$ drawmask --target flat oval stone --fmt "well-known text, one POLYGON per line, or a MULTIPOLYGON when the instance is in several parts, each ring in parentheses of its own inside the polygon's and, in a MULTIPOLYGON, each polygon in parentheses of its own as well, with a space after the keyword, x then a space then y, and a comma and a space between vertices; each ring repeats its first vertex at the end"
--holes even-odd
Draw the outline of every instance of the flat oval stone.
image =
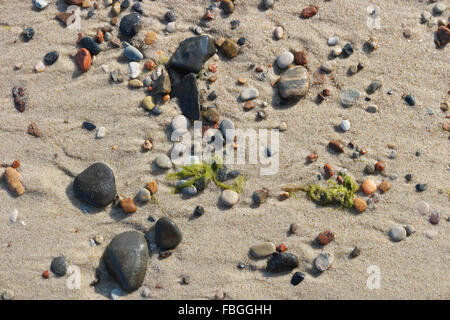
POLYGON ((350 125, 350 121, 347 120, 343 120, 340 125, 341 130, 343 130, 345 132, 349 130, 350 130, 351 124, 350 125))
POLYGON ((356 103, 356 101, 360 98, 361 94, 358 90, 350 89, 345 89, 341 92, 340 97, 340 103, 345 107, 349 107, 356 103))
POLYGON ((334 260, 334 258, 332 254, 326 252, 322 252, 316 257, 314 261, 314 265, 318 271, 323 272, 329 269, 331 266, 334 260))
POLYGON ((51 263, 51 268, 52 272, 56 274, 58 276, 65 276, 67 273, 68 266, 67 262, 65 258, 61 256, 54 258, 51 263))
POLYGON ((137 13, 131 13, 129 14, 124 16, 121 20, 119 28, 120 32, 124 35, 130 37, 134 37, 139 31, 141 27, 141 16, 137 13))
POLYGON ((266 271, 274 273, 285 272, 290 271, 295 268, 299 266, 299 261, 297 257, 293 254, 285 252, 281 253, 275 253, 271 255, 267 263, 266 270, 266 271))
POLYGON ((138 200, 142 202, 148 202, 151 198, 151 194, 149 190, 145 188, 142 188, 139 192, 137 196, 138 200))
POLYGON ((80 40, 79 44, 81 47, 87 49, 90 53, 92 56, 96 55, 100 53, 100 47, 92 38, 88 37, 84 37, 80 40))
POLYGON ((116 187, 114 173, 106 164, 98 162, 93 164, 77 176, 75 178, 73 185, 75 196, 80 200, 88 203, 96 207, 102 207, 108 205, 114 198, 116 194, 116 187))
POLYGON ((286 69, 290 65, 292 64, 294 60, 294 56, 291 52, 287 51, 286 51, 282 53, 277 57, 277 64, 280 69, 286 69))
POLYGON ((141 72, 140 64, 137 62, 131 62, 129 63, 130 77, 133 79, 137 78, 140 74, 141 72))
POLYGON ((303 66, 296 66, 288 69, 280 78, 278 84, 279 92, 282 98, 286 98, 301 97, 307 94, 309 87, 309 79, 307 71, 303 66))
POLYGON ((223 119, 220 124, 219 128, 226 140, 227 141, 233 141, 235 136, 235 128, 234 124, 231 120, 227 119, 223 119))
POLYGON ((170 158, 166 155, 162 154, 158 156, 157 156, 155 160, 156 165, 160 168, 163 169, 168 169, 172 168, 172 162, 170 158))
POLYGON ((255 99, 259 96, 259 92, 256 88, 250 87, 249 87, 245 89, 240 93, 240 100, 242 101, 246 101, 255 99))
POLYGON ((302 282, 304 280, 305 276, 303 273, 299 272, 295 272, 292 278, 291 279, 291 284, 295 286, 302 282))
POLYGON ((181 191, 182 194, 189 197, 195 196, 198 192, 197 188, 196 188, 193 186, 190 186, 183 188, 181 191))
POLYGON ((418 210, 420 214, 425 215, 427 215, 430 211, 430 207, 428 203, 424 201, 420 201, 417 206, 417 210, 418 210))
POLYGON ((327 43, 330 46, 334 46, 338 44, 340 39, 338 38, 340 37, 334 36, 336 37, 332 37, 328 38, 327 43))
POLYGON ((258 258, 263 258, 268 256, 276 252, 276 245, 271 242, 262 242, 264 243, 257 244, 251 247, 250 249, 250 253, 253 257, 258 258))
POLYGON ((220 197, 221 200, 225 205, 230 207, 236 204, 237 203, 239 198, 238 193, 233 190, 229 189, 225 189, 227 190, 223 190, 220 197))
POLYGON ((103 258, 107 269, 112 276, 120 285, 125 291, 130 292, 136 291, 142 284, 144 280, 147 268, 147 263, 149 256, 148 245, 142 233, 135 231, 128 231, 115 236, 105 250, 103 258))
POLYGON ((397 242, 398 242, 406 238, 407 234, 405 228, 401 226, 394 226, 396 227, 392 227, 389 232, 389 235, 392 241, 397 242))
POLYGON ((58 59, 59 57, 59 53, 57 51, 53 51, 48 53, 44 56, 44 63, 47 65, 51 65, 55 63, 58 59))
POLYGON ((182 240, 182 234, 175 222, 170 219, 166 217, 163 217, 158 220, 155 225, 155 237, 156 243, 162 250, 166 250, 175 249, 179 244, 182 240))
POLYGON ((133 46, 130 45, 125 48, 123 52, 124 56, 128 58, 129 60, 134 61, 139 61, 143 59, 143 55, 138 49, 133 46))
POLYGON ((320 68, 321 70, 326 73, 330 73, 333 72, 336 68, 336 62, 334 61, 328 61, 324 63, 320 66, 320 68))

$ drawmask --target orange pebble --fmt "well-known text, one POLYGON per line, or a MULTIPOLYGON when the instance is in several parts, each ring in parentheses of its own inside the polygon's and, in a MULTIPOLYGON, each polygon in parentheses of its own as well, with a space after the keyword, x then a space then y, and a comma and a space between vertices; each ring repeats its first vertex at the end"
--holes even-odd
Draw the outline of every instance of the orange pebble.
POLYGON ((361 190, 362 190, 364 194, 369 195, 375 192, 377 188, 376 184, 370 179, 366 179, 361 186, 361 190))
POLYGON ((168 94, 167 94, 165 95, 164 95, 162 99, 164 101, 162 102, 166 102, 170 99, 170 95, 168 94))
POLYGON ((12 164, 12 168, 16 169, 20 167, 21 164, 19 160, 14 160, 12 164))
POLYGON ((91 54, 90 54, 88 50, 84 48, 81 48, 77 53, 75 59, 76 62, 82 72, 87 72, 91 66, 92 62, 91 54))

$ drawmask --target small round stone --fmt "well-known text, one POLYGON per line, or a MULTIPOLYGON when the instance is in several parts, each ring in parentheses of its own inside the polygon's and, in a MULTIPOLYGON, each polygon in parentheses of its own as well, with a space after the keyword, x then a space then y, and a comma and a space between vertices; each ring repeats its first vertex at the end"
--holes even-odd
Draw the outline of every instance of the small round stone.
POLYGON ((350 130, 350 121, 346 120, 345 120, 341 122, 340 126, 341 130, 343 130, 345 132, 349 130, 350 130))
POLYGON ((323 272, 329 269, 331 266, 334 260, 334 258, 332 254, 331 253, 323 252, 316 257, 314 261, 314 265, 318 271, 323 272))
POLYGON ((268 9, 273 7, 274 5, 274 0, 264 0, 263 3, 265 8, 268 9))
POLYGON ((427 184, 425 183, 418 183, 420 184, 416 184, 416 191, 421 192, 425 191, 427 188, 427 184))
POLYGON ((169 22, 167 25, 165 30, 169 33, 174 33, 176 30, 176 26, 175 22, 169 22))
POLYGON ((146 202, 150 200, 151 198, 151 194, 149 190, 145 188, 143 188, 139 191, 138 196, 138 200, 142 202, 146 202))
POLYGON ((66 260, 64 257, 60 256, 55 258, 54 258, 51 263, 51 268, 52 272, 59 276, 63 276, 67 274, 68 265, 66 260))
POLYGON ((184 188, 181 191, 182 194, 189 197, 196 195, 198 192, 197 188, 196 188, 193 186, 188 186, 184 188))
POLYGON ((437 238, 438 236, 438 230, 432 230, 430 229, 425 231, 425 235, 430 239, 432 239, 432 240, 437 238))
POLYGON ((221 197, 220 198, 223 204, 230 207, 234 205, 238 202, 239 197, 237 192, 228 188, 221 193, 221 197))
POLYGON ((256 99, 259 95, 259 91, 256 89, 252 87, 249 87, 245 89, 240 93, 240 100, 242 101, 246 101, 256 99))
POLYGON ((48 2, 44 0, 33 0, 33 3, 36 8, 41 10, 45 8, 46 6, 47 8, 48 2))
POLYGON ((336 47, 334 48, 333 48, 331 52, 334 57, 337 57, 341 55, 342 53, 342 49, 340 47, 336 47))
POLYGON ((420 201, 417 206, 416 208, 420 214, 425 215, 427 215, 430 211, 430 207, 428 203, 424 201, 420 201))
POLYGON ((96 129, 96 125, 90 122, 86 121, 84 122, 83 123, 83 128, 89 131, 92 131, 96 129))
POLYGON ((182 234, 176 223, 167 217, 163 217, 158 220, 155 225, 155 236, 156 244, 163 250, 168 250, 175 249, 179 244, 182 240, 182 234))
POLYGON ((276 245, 271 242, 262 242, 264 243, 257 244, 251 247, 250 249, 250 253, 253 257, 258 258, 263 258, 268 256, 276 252, 276 245))
POLYGON ((305 276, 303 273, 299 272, 295 272, 291 279, 291 283, 294 287, 295 286, 299 284, 304 280, 305 276))
POLYGON ((96 138, 99 139, 103 138, 106 134, 106 128, 104 127, 99 127, 97 130, 96 138))
POLYGON ((8 289, 4 292, 3 292, 2 296, 3 300, 10 300, 14 299, 15 296, 13 291, 8 289))
POLYGON ((162 154, 158 156, 157 156, 155 160, 156 165, 160 168, 163 169, 168 169, 172 168, 172 162, 168 156, 163 154, 162 154))
POLYGON ((320 66, 321 71, 328 74, 329 73, 333 72, 336 68, 336 62, 334 61, 328 61, 324 63, 320 66))
POLYGON ((355 258, 359 256, 361 252, 361 251, 358 247, 354 247, 354 248, 350 254, 351 259, 352 258, 355 258))
POLYGON ((193 214, 198 217, 203 215, 205 211, 204 207, 199 205, 197 206, 196 207, 193 214))
POLYGON ((235 128, 234 124, 231 120, 227 119, 223 119, 220 124, 219 128, 223 135, 227 141, 233 141, 233 140, 235 136, 235 128))
POLYGON ((170 10, 165 13, 165 19, 169 22, 174 22, 176 19, 176 15, 174 11, 170 10))
POLYGON ((173 130, 177 130, 181 132, 185 132, 186 131, 190 128, 191 124, 188 118, 183 115, 179 115, 174 117, 171 123, 171 126, 173 130))
POLYGON ((334 37, 328 38, 327 43, 330 46, 334 46, 338 44, 340 39, 338 39, 340 38, 336 36, 334 37))
POLYGON ((429 218, 429 222, 434 225, 435 225, 439 224, 440 220, 441 220, 442 216, 438 211, 433 211, 430 216, 429 218))
POLYGON ((153 98, 152 96, 146 96, 141 102, 142 106, 147 110, 151 112, 155 105, 154 103, 153 98))
POLYGON ((101 50, 99 45, 93 39, 89 37, 84 37, 80 40, 79 45, 83 48, 84 48, 88 50, 92 56, 94 56, 100 53, 101 50))
POLYGON ((412 94, 407 94, 409 95, 406 95, 404 99, 410 106, 414 106, 416 104, 414 96, 410 95, 412 94))
POLYGON ((280 26, 279 26, 275 28, 273 34, 275 39, 278 40, 282 38, 284 34, 284 29, 280 26))
POLYGON ((351 106, 360 98, 361 94, 358 90, 352 89, 346 89, 342 91, 340 95, 340 100, 341 104, 345 107, 349 107, 351 106))
POLYGON ((141 16, 137 13, 131 13, 129 14, 124 16, 121 20, 119 29, 122 34, 129 37, 134 37, 138 32, 141 26, 141 16))
POLYGON ((39 73, 44 71, 45 70, 45 66, 43 62, 44 61, 40 61, 40 60, 36 62, 35 67, 35 71, 39 73))
POLYGON ((34 29, 31 27, 27 27, 29 28, 25 28, 22 33, 23 39, 26 41, 28 41, 32 39, 35 33, 34 29))
POLYGON ((366 179, 361 186, 361 190, 362 190, 364 194, 369 195, 375 192, 377 188, 376 184, 370 179, 366 179))
POLYGON ((285 69, 294 62, 294 56, 290 51, 286 51, 282 53, 277 57, 277 64, 280 69, 285 69))
POLYGON ((104 241, 104 240, 103 236, 99 235, 96 235, 94 238, 95 243, 98 245, 102 244, 104 241))
POLYGON ((367 112, 372 113, 376 113, 378 111, 378 107, 375 105, 369 105, 366 109, 367 112))
POLYGON ((392 241, 397 242, 398 242, 406 238, 407 233, 404 227, 400 226, 394 226, 396 227, 392 227, 389 232, 389 235, 392 241))
POLYGON ((343 48, 342 53, 343 51, 344 57, 348 57, 353 54, 354 50, 353 45, 351 43, 347 43, 343 48))
POLYGON ((438 3, 438 5, 437 3, 433 9, 434 13, 438 14, 442 14, 446 9, 446 6, 442 3, 438 3))
POLYGON ((44 63, 47 65, 51 65, 55 63, 58 59, 59 57, 59 53, 57 51, 53 51, 48 53, 44 56, 44 63))

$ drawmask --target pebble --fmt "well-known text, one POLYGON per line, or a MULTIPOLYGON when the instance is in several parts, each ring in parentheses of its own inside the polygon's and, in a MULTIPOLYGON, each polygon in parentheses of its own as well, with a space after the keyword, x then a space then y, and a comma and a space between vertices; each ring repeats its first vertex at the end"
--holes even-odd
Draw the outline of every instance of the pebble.
POLYGON ((179 115, 175 117, 174 117, 172 121, 171 126, 173 130, 177 130, 181 132, 185 132, 190 128, 191 124, 188 118, 187 118, 183 115, 179 115))
POLYGON ((290 51, 286 51, 282 53, 277 57, 277 64, 280 69, 285 69, 294 62, 294 56, 290 51))
POLYGON ((101 139, 101 138, 105 137, 106 133, 106 128, 104 127, 99 127, 97 131, 96 137, 97 139, 101 139))
POLYGON ((372 113, 376 113, 378 111, 378 107, 375 105, 369 105, 366 109, 367 112, 372 113))
POLYGON ((51 268, 52 272, 61 277, 66 275, 67 274, 68 264, 66 260, 63 256, 59 256, 59 257, 54 258, 51 263, 51 268))
POLYGON ((278 82, 278 86, 279 92, 281 97, 287 99, 295 97, 301 97, 307 94, 309 87, 309 79, 307 71, 303 66, 296 66, 290 68, 282 74, 278 82))
POLYGON ((416 184, 415 189, 416 187, 416 191, 421 192, 425 191, 427 188, 427 184, 425 183, 418 183, 420 184, 416 184))
POLYGON ((264 243, 257 244, 251 247, 250 250, 250 254, 255 258, 264 258, 276 252, 276 245, 271 242, 262 242, 264 243))
POLYGON ((104 241, 104 240, 103 236, 99 235, 96 235, 94 238, 94 240, 97 245, 101 245, 104 241))
MULTIPOLYGON (((131 88, 142 88, 144 85, 145 84, 141 81, 137 79, 131 79, 128 83, 131 88)), ((144 102, 149 102, 150 104, 150 100, 152 103, 153 99, 151 96, 147 96, 151 98, 149 99, 148 99, 144 102)), ((150 111, 152 106, 149 104, 149 108, 148 110, 150 111)))
POLYGON ((333 72, 336 68, 336 62, 334 61, 328 61, 324 63, 320 66, 321 71, 328 74, 329 73, 333 72))
POLYGON ((132 10, 136 11, 138 13, 143 14, 143 11, 141 2, 135 2, 132 7, 132 10))
POLYGON ((436 239, 438 236, 438 231, 436 230, 427 230, 426 229, 425 234, 428 238, 434 240, 432 239, 436 239))
POLYGON ((105 264, 109 272, 125 291, 130 292, 136 291, 142 284, 144 280, 147 268, 147 263, 149 256, 148 245, 142 233, 135 231, 128 231, 115 236, 107 247, 103 255, 105 264))
POLYGON ((172 168, 172 162, 168 156, 164 154, 160 154, 160 155, 156 157, 155 162, 158 167, 162 169, 168 169, 172 168))
POLYGON ((334 57, 337 57, 341 55, 342 53, 342 49, 339 47, 335 47, 337 48, 333 48, 331 52, 334 57))
POLYGON ((350 254, 351 259, 352 258, 355 258, 359 256, 361 252, 361 251, 358 247, 354 247, 354 248, 350 254))
POLYGON ((415 229, 413 226, 409 225, 407 226, 405 226, 405 230, 408 238, 410 236, 417 231, 415 229))
POLYGON ((350 130, 350 125, 351 127, 350 121, 346 120, 343 120, 340 125, 341 130, 343 130, 345 132, 349 130, 350 130))
POLYGON ((343 153, 344 151, 342 144, 339 142, 334 140, 329 142, 328 147, 332 150, 338 153, 343 153))
POLYGON ((205 36, 194 37, 188 38, 182 41, 173 55, 170 61, 170 66, 176 69, 180 69, 186 72, 191 72, 197 75, 201 70, 203 66, 204 62, 212 57, 216 53, 216 49, 213 41, 211 37, 204 35, 205 36))
POLYGON ((422 23, 426 23, 432 18, 432 14, 431 13, 427 11, 423 11, 421 14, 421 19, 422 23))
POLYGON ((415 103, 415 99, 411 94, 407 94, 409 95, 406 95, 404 99, 410 106, 414 106, 416 102, 415 103))
POLYGON ((130 45, 125 48, 123 52, 124 56, 128 58, 129 60, 134 61, 139 61, 143 59, 143 55, 138 49, 133 46, 130 45))
POLYGON ((14 299, 15 295, 13 291, 8 289, 4 293, 3 291, 2 298, 4 300, 10 300, 14 299))
POLYGON ((442 216, 438 211, 433 211, 430 216, 429 218, 429 222, 434 225, 435 225, 439 224, 440 220, 441 220, 442 216))
POLYGON ((276 40, 280 40, 283 36, 284 35, 284 31, 283 27, 279 26, 275 28, 273 33, 274 37, 276 40))
POLYGON ((366 201, 360 198, 356 198, 352 201, 354 201, 354 206, 359 213, 365 212, 364 211, 367 209, 367 205, 368 206, 366 201))
POLYGON ((196 188, 193 186, 190 186, 183 188, 181 191, 182 194, 188 197, 190 197, 195 196, 198 192, 197 188, 196 188))
POLYGON ((165 19, 169 22, 174 22, 176 19, 176 15, 174 11, 172 10, 170 10, 165 13, 165 19))
POLYGON ((371 179, 367 179, 362 183, 361 188, 362 192, 367 195, 369 195, 375 192, 377 188, 376 184, 371 179))
POLYGON ((332 254, 331 253, 323 252, 322 252, 315 258, 314 263, 315 268, 320 272, 323 272, 329 269, 331 266, 334 260, 334 258, 332 254))
POLYGON ((226 39, 220 48, 222 53, 227 57, 230 59, 231 59, 235 58, 238 54, 239 52, 239 48, 237 42, 231 39, 226 39))
POLYGON ((82 123, 83 127, 83 128, 89 131, 94 131, 92 130, 96 129, 96 125, 90 122, 86 121, 82 123))
POLYGON ((263 3, 265 8, 268 9, 273 7, 274 5, 274 0, 264 0, 263 3))
POLYGON ((119 300, 124 294, 124 292, 119 288, 113 288, 110 293, 110 296, 112 300, 119 300))
POLYGON ((299 51, 294 54, 294 64, 297 65, 301 65, 303 66, 307 64, 307 55, 305 51, 299 51))
POLYGON ((86 48, 83 48, 79 49, 75 57, 75 60, 78 66, 82 72, 86 72, 90 69, 92 62, 92 58, 90 53, 86 48))
POLYGON ((34 29, 31 27, 26 27, 28 28, 23 29, 22 35, 24 40, 27 41, 31 40, 34 37, 35 33, 34 29))
POLYGON ((400 226, 394 226, 396 227, 392 227, 389 232, 389 235, 392 241, 397 242, 398 242, 406 238, 407 233, 404 227, 400 226))
POLYGON ((97 162, 90 166, 76 177, 74 178, 73 188, 75 195, 80 201, 86 202, 96 207, 102 207, 108 205, 113 200, 116 195, 116 187, 114 173, 105 163, 97 162))
POLYGON ((151 112, 155 105, 154 103, 153 98, 152 96, 147 96, 141 101, 141 105, 147 110, 151 112))
POLYGON ((52 65, 57 61, 59 57, 59 53, 57 51, 53 51, 48 53, 44 56, 44 63, 47 65, 52 65))
POLYGON ((95 40, 89 37, 84 37, 79 41, 79 45, 83 48, 87 49, 93 57, 94 56, 99 54, 101 50, 99 45, 95 42, 95 40))
POLYGON ((17 222, 18 214, 19 214, 18 209, 17 210, 16 208, 12 210, 10 214, 10 219, 9 219, 11 223, 15 223, 17 222))
POLYGON ((256 89, 252 87, 249 87, 245 89, 240 93, 240 97, 239 97, 241 101, 246 101, 256 99, 259 95, 259 91, 256 89))
POLYGON ((372 175, 375 173, 375 166, 371 164, 367 164, 365 167, 364 172, 365 170, 365 173, 372 175))
POLYGON ((25 190, 20 180, 20 173, 15 168, 11 167, 7 167, 4 172, 4 177, 7 183, 9 190, 15 194, 15 195, 20 196, 24 194, 25 190))
POLYGON ((44 0, 33 0, 33 3, 35 7, 41 10, 48 6, 48 2, 44 0))
POLYGON ((238 202, 239 197, 237 192, 233 190, 229 189, 227 189, 222 191, 220 198, 223 204, 230 207, 234 205, 238 202))
POLYGON ((420 201, 417 206, 416 208, 420 214, 425 215, 427 215, 430 211, 430 207, 428 203, 424 201, 420 201))
POLYGON ((292 234, 296 234, 298 227, 299 226, 295 223, 293 223, 290 225, 289 232, 292 234))
POLYGON ((154 179, 154 181, 151 181, 146 184, 145 188, 149 190, 150 191, 152 195, 156 194, 158 188, 157 187, 157 183, 154 179))
POLYGON ((378 188, 382 193, 386 193, 389 189, 390 191, 391 186, 389 182, 387 181, 382 181, 378 187, 378 188))
POLYGON ((134 37, 139 31, 141 27, 141 16, 137 13, 131 13, 129 14, 124 16, 121 20, 120 24, 119 29, 121 33, 122 34, 129 37, 134 37))
POLYGON ((225 14, 230 14, 234 12, 234 5, 232 1, 230 0, 222 0, 221 2, 221 6, 225 14))
POLYGON ((312 5, 307 7, 302 10, 301 17, 305 19, 308 19, 314 16, 318 13, 318 7, 316 6, 312 6, 312 5))
POLYGON ((155 225, 155 236, 156 244, 163 250, 168 250, 175 249, 179 245, 182 240, 182 234, 175 222, 170 219, 166 217, 158 219, 155 225))
POLYGON ((337 37, 332 37, 328 38, 327 43, 330 46, 334 46, 338 44, 340 39, 338 38, 340 37, 335 36, 337 37))
POLYGON ((165 30, 169 33, 174 33, 176 30, 176 26, 175 22, 169 22, 166 26, 165 30))
POLYGON ((360 98, 361 94, 358 90, 352 89, 345 89, 341 91, 340 98, 340 103, 345 107, 349 107, 355 104, 358 99, 360 98))
POLYGON ((270 256, 267 263, 266 270, 268 272, 275 273, 291 271, 293 269, 299 266, 299 262, 298 257, 293 254, 285 252, 281 253, 275 253, 270 256))
POLYGON ((198 217, 202 216, 205 212, 205 210, 203 206, 198 205, 195 209, 193 215, 194 213, 194 216, 198 217))
POLYGON ((395 150, 391 150, 391 151, 388 157, 391 159, 395 159, 397 156, 397 151, 395 150))
POLYGON ((329 230, 327 230, 325 231, 320 233, 317 237, 317 241, 322 245, 326 245, 333 241, 335 237, 334 233, 329 230))
POLYGON ((305 276, 303 273, 299 272, 295 272, 291 279, 291 283, 293 286, 297 286, 299 284, 304 280, 305 276))
POLYGON ((373 80, 367 89, 367 93, 369 94, 373 94, 376 91, 381 88, 382 84, 381 81, 375 80, 374 81, 373 80))
POLYGON ((142 188, 138 193, 137 197, 139 201, 144 202, 148 202, 151 198, 151 194, 149 190, 145 188, 142 188))
POLYGON ((352 55, 354 51, 353 45, 350 43, 348 43, 343 47, 342 52, 344 56, 344 57, 348 57, 352 55))
POLYGON ((43 62, 43 61, 40 60, 36 62, 35 67, 35 71, 39 73, 44 71, 45 70, 45 66, 43 62))
POLYGON ((141 71, 140 64, 137 62, 130 62, 129 65, 130 77, 134 79, 138 77, 140 75, 141 71))
POLYGON ((435 5, 433 9, 434 13, 438 14, 442 14, 446 9, 446 7, 443 3, 439 3, 435 5))

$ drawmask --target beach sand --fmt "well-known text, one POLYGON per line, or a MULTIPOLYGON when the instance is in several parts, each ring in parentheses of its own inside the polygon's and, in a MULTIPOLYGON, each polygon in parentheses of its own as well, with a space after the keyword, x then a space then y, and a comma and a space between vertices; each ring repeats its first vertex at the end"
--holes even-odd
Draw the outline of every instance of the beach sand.
MULTIPOLYGON (((210 86, 219 93, 215 103, 222 118, 231 118, 237 128, 274 128, 283 120, 289 128, 280 134, 279 173, 262 177, 258 165, 229 165, 247 176, 247 184, 236 205, 228 210, 218 204, 220 189, 211 187, 197 197, 186 199, 172 193, 165 175, 151 171, 152 160, 160 153, 170 153, 173 143, 169 141, 171 119, 181 112, 175 100, 165 103, 161 116, 150 115, 139 106, 146 92, 127 88, 127 81, 111 85, 108 74, 100 67, 119 68, 128 80, 128 64, 121 58, 122 50, 105 45, 88 72, 82 75, 74 62, 77 34, 53 17, 67 6, 61 0, 53 2, 43 11, 34 10, 32 1, 3 1, 0 5, 0 82, 0 173, 16 159, 21 161, 20 173, 26 194, 15 198, 2 181, 0 192, 0 293, 7 289, 13 290, 17 299, 109 299, 111 289, 118 286, 99 263, 105 247, 116 234, 129 230, 149 231, 153 224, 147 217, 171 217, 183 232, 183 240, 170 258, 159 260, 157 252, 151 255, 143 287, 122 299, 141 299, 142 288, 150 288, 151 299, 213 299, 218 290, 223 290, 227 299, 449 299, 450 242, 448 221, 444 218, 435 226, 415 209, 422 199, 443 215, 449 214, 449 134, 440 128, 447 115, 440 110, 440 103, 449 100, 449 47, 437 49, 433 41, 436 27, 430 28, 420 22, 420 12, 432 10, 434 4, 412 0, 373 1, 380 9, 381 29, 370 29, 366 26, 368 1, 352 0, 277 0, 273 9, 263 10, 259 0, 237 1, 234 13, 227 17, 219 15, 207 24, 213 37, 247 38, 241 54, 233 60, 219 58, 218 80, 210 86), (351 210, 318 206, 302 195, 280 202, 277 198, 283 185, 315 182, 327 162, 337 170, 344 168, 360 182, 364 179, 363 167, 379 160, 386 162, 386 176, 378 175, 372 177, 375 182, 390 181, 392 189, 380 196, 375 209, 358 214, 351 210), (307 51, 309 75, 330 57, 326 38, 338 35, 341 45, 352 41, 356 51, 347 59, 336 58, 337 68, 323 85, 311 85, 308 95, 292 106, 282 107, 272 84, 279 76, 270 66, 281 52, 291 49, 307 51), (133 198, 147 181, 158 180, 157 204, 139 204, 137 212, 129 216, 111 205, 95 212, 83 213, 84 204, 74 198, 72 187, 73 178, 94 162, 106 162, 114 171, 119 195, 133 198), (290 284, 292 274, 270 275, 260 271, 241 270, 236 267, 240 260, 264 268, 266 260, 252 261, 247 254, 250 246, 266 240, 286 244, 288 251, 299 256, 300 264, 295 270, 305 274, 305 279, 298 287, 290 284), (44 279, 41 274, 59 254, 81 269, 81 290, 69 290, 66 285, 67 277, 44 279), (238 77, 243 77, 261 93, 257 101, 269 103, 266 120, 255 122, 256 109, 246 113, 237 99, 242 88, 236 82, 238 77), (341 140, 345 146, 352 140, 369 153, 353 160, 349 147, 340 155, 328 152, 326 146, 330 140, 341 140), (322 251, 331 252, 336 258, 331 269, 317 276, 313 271, 313 260, 322 251), (344 108, 339 104, 339 88, 355 88, 364 94, 355 106, 344 108), (388 230, 395 225, 412 225, 417 232, 396 244, 389 239, 388 230), (28 93, 27 109, 22 114, 15 109, 11 93, 13 86, 24 86, 28 93), (54 49, 60 53, 59 60, 40 74, 34 71, 35 62, 54 49), (328 228, 336 234, 335 240, 322 249, 313 244, 314 237, 328 228), (270 189, 270 198, 258 208, 252 208, 251 193, 263 187, 270 189), (381 279, 379 289, 369 289, 366 284, 369 266, 379 267, 381 279), (102 140, 80 126, 86 120, 107 128, 106 136, 102 140), (310 19, 300 19, 300 11, 309 4, 320 6, 318 14, 310 19), (374 79, 382 80, 382 88, 364 102, 365 90, 374 79), (378 39, 379 49, 369 54, 363 50, 363 44, 371 35, 378 39), (37 33, 31 41, 23 42, 20 36, 23 28, 33 26, 37 33), (40 139, 27 134, 27 125, 35 121, 42 132, 40 139), (331 89, 331 97, 319 105, 315 101, 317 94, 325 88, 331 89), (257 72, 247 70, 252 63, 265 69, 267 80, 259 81, 257 72), (347 76, 347 68, 359 62, 364 63, 364 69, 352 76, 347 76), (345 134, 336 129, 343 118, 351 121, 352 128, 345 134), (279 25, 285 28, 284 38, 277 41, 272 38, 273 29, 279 25), (143 140, 153 137, 154 149, 146 153, 141 151, 143 140), (204 205, 206 213, 200 218, 190 219, 196 205, 204 205), (91 246, 89 240, 99 233, 106 240, 101 245, 91 246), (397 159, 389 159, 388 142, 396 143, 397 159), (405 104, 403 94, 413 94, 417 103, 413 107, 405 104), (313 151, 319 155, 317 162, 308 165, 304 159, 313 151), (18 208, 20 223, 9 222, 10 212, 18 208), (90 287, 99 266, 103 273, 99 284, 90 287), (348 257, 355 245, 361 248, 361 255, 353 260, 348 257), (380 110, 375 115, 364 111, 369 104, 376 104, 380 110), (415 192, 416 183, 428 183, 427 191, 415 192), (298 223, 297 235, 287 235, 292 222, 298 223), (402 34, 404 26, 410 28, 413 35, 407 40, 402 34), (437 239, 428 239, 426 230, 437 230, 437 239), (190 285, 180 284, 183 275, 190 275, 190 285), (239 28, 231 30, 231 20, 240 20, 239 28), (408 184, 403 177, 409 172, 414 176, 408 184), (13 70, 16 63, 23 63, 22 70, 13 70)), ((159 40, 141 48, 146 58, 158 59, 157 50, 170 57, 183 39, 194 35, 188 28, 197 25, 211 1, 160 0, 143 2, 145 25, 133 41, 142 41, 146 31, 156 31, 159 40), (162 18, 169 8, 177 12, 176 33, 165 35, 162 18)), ((95 37, 96 30, 109 24, 109 9, 99 0, 100 8, 92 18, 86 19, 87 9, 82 10, 82 34, 95 37)), ((206 81, 198 81, 200 89, 206 89, 206 81)), ((448 9, 442 17, 448 19, 448 9)))

